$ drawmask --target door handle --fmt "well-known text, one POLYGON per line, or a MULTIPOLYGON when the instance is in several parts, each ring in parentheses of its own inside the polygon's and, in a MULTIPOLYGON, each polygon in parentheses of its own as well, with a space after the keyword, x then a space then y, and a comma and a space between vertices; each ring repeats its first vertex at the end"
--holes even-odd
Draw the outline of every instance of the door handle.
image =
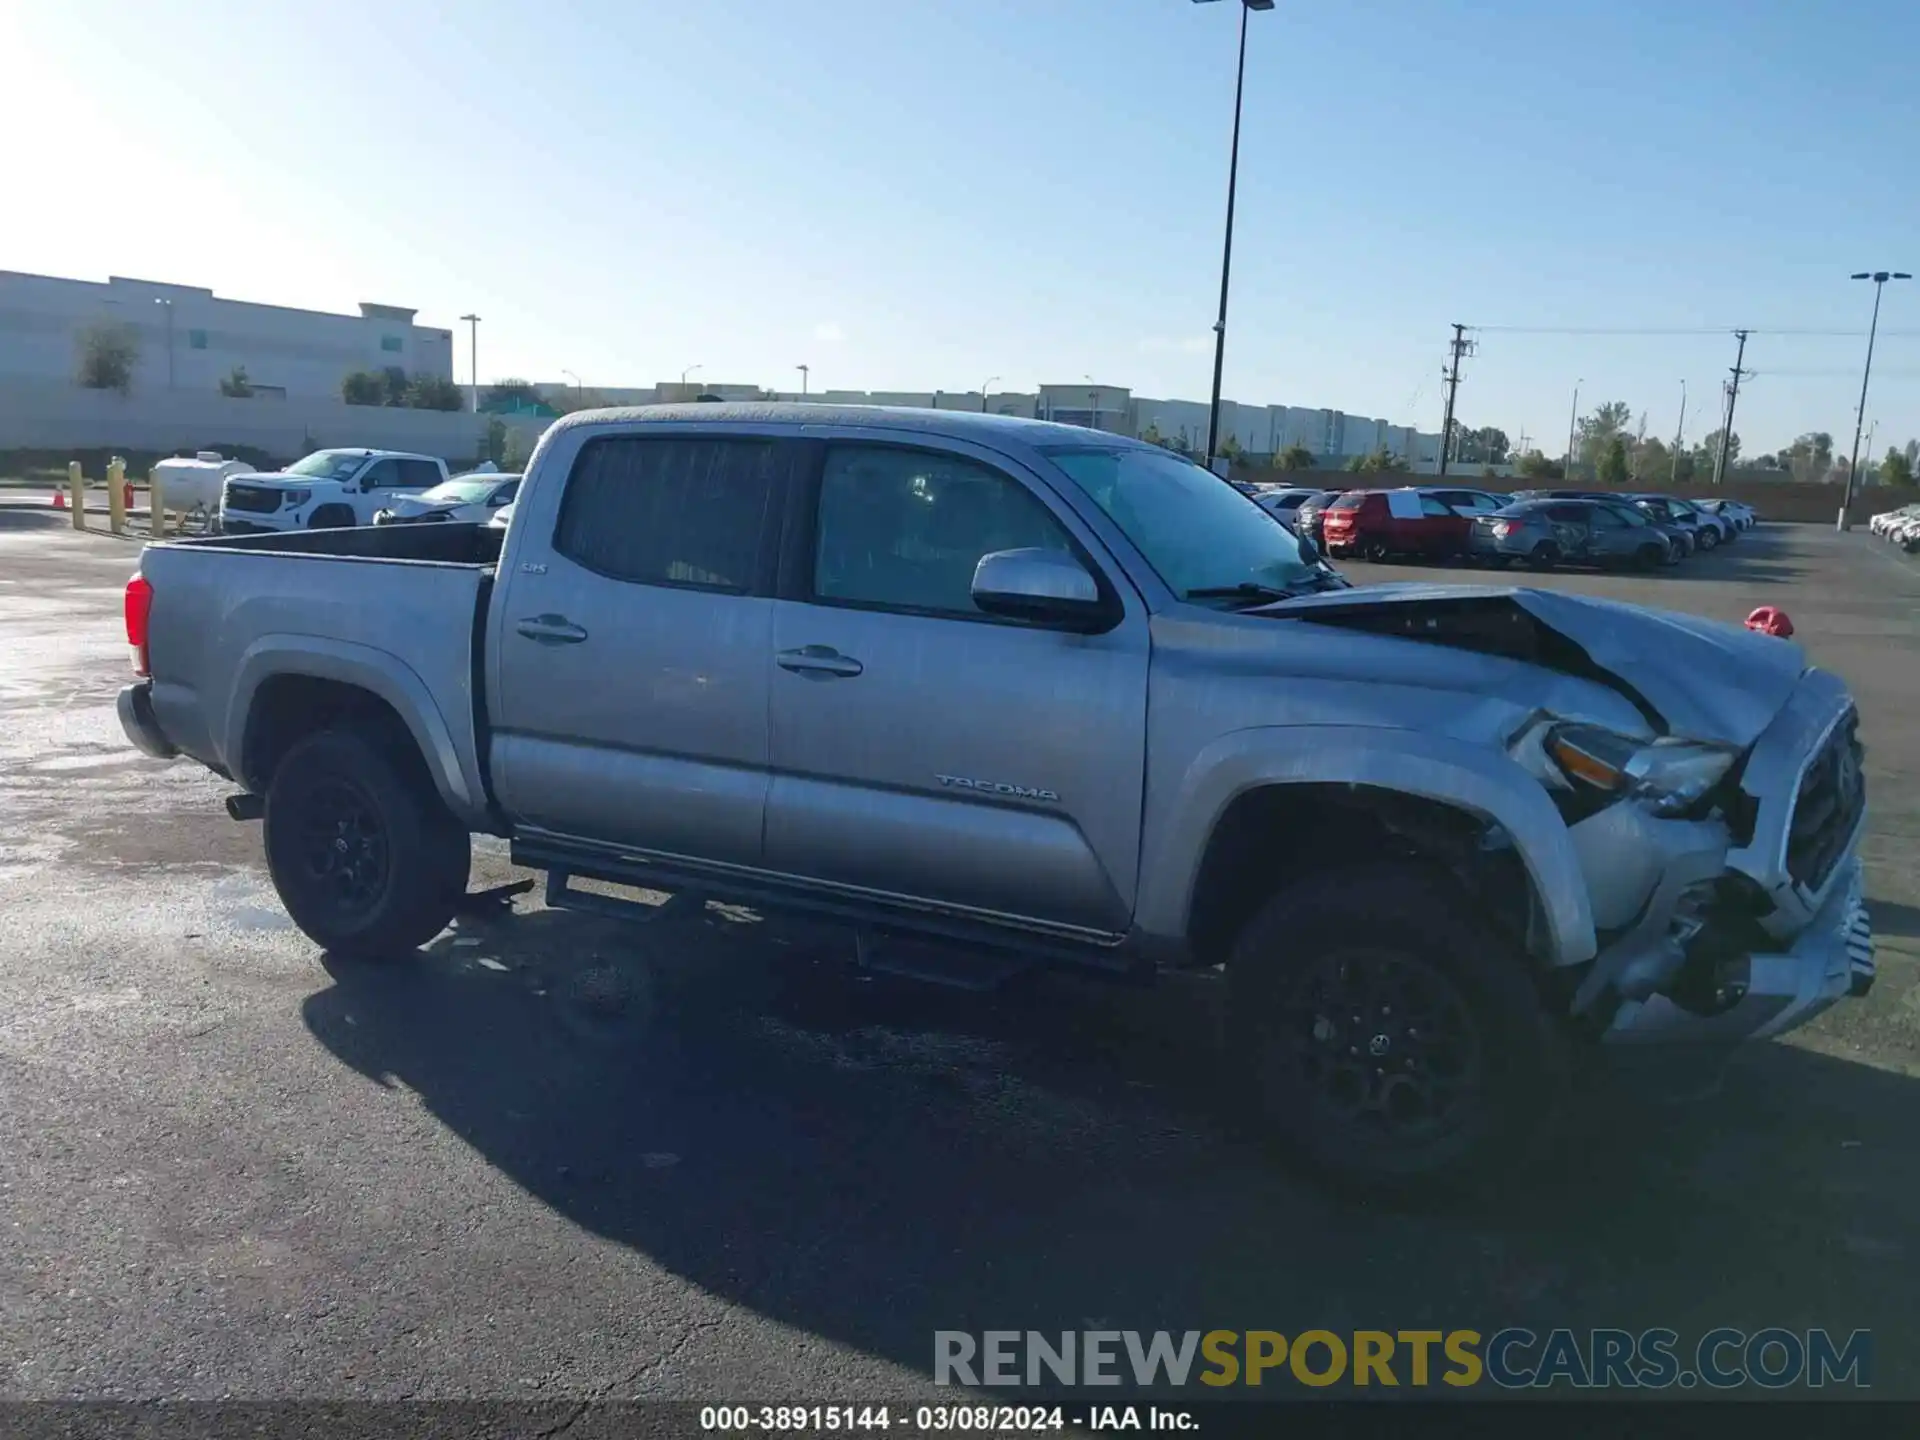
POLYGON ((858 660, 842 655, 830 646, 810 645, 778 652, 776 659, 781 668, 813 678, 834 678, 859 676, 865 667, 858 660))
POLYGON ((518 634, 543 644, 576 644, 588 639, 588 633, 585 629, 568 621, 564 616, 547 614, 523 618, 515 623, 518 634))

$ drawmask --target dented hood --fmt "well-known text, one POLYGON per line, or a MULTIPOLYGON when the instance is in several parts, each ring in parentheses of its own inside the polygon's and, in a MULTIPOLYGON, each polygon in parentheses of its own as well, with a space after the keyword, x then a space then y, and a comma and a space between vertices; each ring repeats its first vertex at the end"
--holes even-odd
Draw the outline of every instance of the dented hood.
POLYGON ((1604 683, 1633 699, 1656 729, 1684 737, 1748 746, 1774 718, 1808 667, 1803 649, 1794 642, 1751 632, 1741 626, 1612 601, 1519 586, 1463 586, 1388 584, 1301 598, 1264 607, 1259 613, 1507 656, 1604 683))

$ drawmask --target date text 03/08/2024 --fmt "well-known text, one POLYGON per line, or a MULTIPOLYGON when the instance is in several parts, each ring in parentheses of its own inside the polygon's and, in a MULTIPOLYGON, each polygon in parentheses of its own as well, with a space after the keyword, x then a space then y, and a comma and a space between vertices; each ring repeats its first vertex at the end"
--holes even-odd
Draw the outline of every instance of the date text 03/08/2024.
POLYGON ((890 1432, 896 1428, 907 1433, 1058 1432, 1066 1429, 1188 1431, 1199 1428, 1193 1414, 1175 1407, 1124 1404, 1081 1407, 982 1404, 901 1406, 849 1404, 845 1405, 737 1406, 704 1406, 698 1415, 701 1430, 719 1433, 817 1433, 833 1431, 890 1432))

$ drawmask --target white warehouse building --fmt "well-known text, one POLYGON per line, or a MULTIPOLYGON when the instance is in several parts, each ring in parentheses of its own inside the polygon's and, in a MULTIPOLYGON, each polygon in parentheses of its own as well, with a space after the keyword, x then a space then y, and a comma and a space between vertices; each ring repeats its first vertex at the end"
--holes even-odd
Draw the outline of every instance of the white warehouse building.
POLYGON ((413 309, 363 302, 356 316, 221 299, 207 288, 116 277, 101 283, 0 270, 0 380, 74 381, 85 334, 96 326, 113 326, 130 333, 136 348, 132 389, 147 395, 169 390, 218 394, 220 382, 242 367, 256 398, 339 399, 342 378, 350 372, 398 367, 411 376, 452 378, 452 332, 416 325, 413 309))

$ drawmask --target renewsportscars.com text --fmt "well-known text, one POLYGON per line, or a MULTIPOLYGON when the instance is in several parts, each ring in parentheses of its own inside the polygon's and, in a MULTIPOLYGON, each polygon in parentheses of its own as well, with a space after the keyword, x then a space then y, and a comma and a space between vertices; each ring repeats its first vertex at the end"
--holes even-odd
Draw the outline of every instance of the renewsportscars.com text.
POLYGON ((1871 1386, 1872 1333, 1858 1329, 1840 1337, 1822 1329, 1712 1329, 1689 1343, 1671 1329, 1532 1330, 1511 1326, 1488 1334, 1475 1330, 1239 1331, 940 1331, 935 1333, 935 1384, 991 1389, 1006 1387, 1257 1387, 1265 1385, 1392 1387, 1628 1389, 1871 1386))

